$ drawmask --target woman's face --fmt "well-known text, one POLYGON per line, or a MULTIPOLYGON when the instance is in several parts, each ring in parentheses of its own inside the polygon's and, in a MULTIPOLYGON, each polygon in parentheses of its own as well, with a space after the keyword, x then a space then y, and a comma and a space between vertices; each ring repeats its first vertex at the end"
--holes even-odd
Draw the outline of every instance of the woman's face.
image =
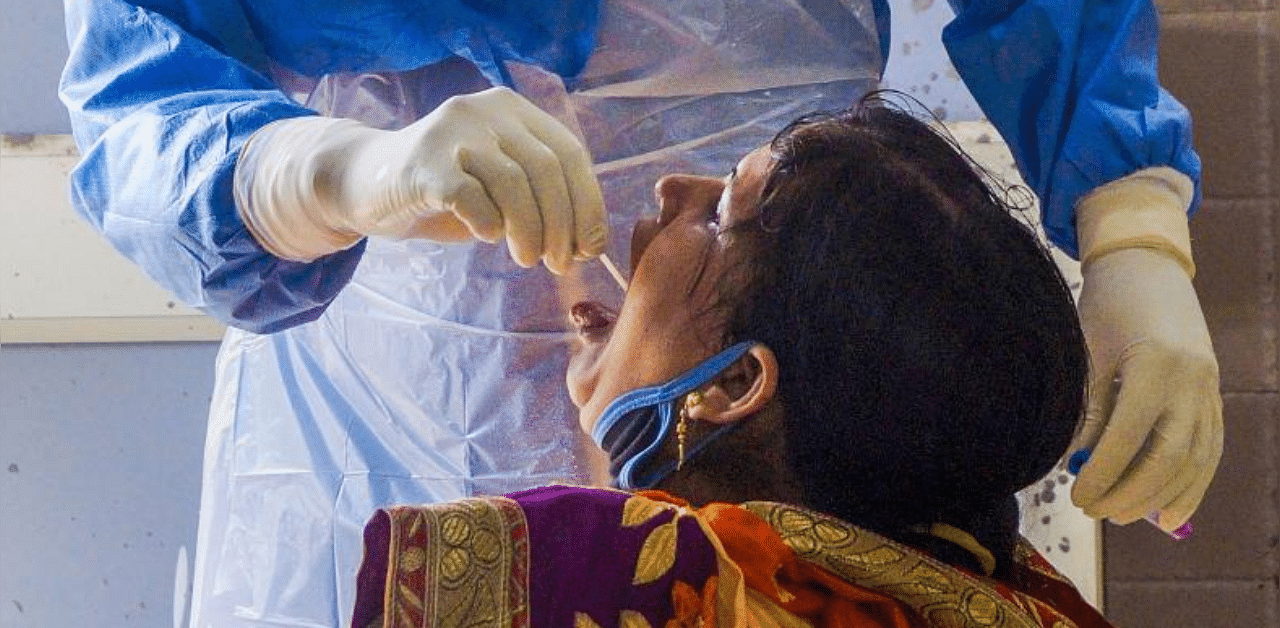
POLYGON ((751 254, 748 243, 727 233, 729 227, 755 217, 759 196, 772 161, 767 145, 745 156, 730 175, 722 179, 684 175, 667 175, 654 186, 660 210, 658 217, 639 220, 634 228, 631 254, 632 276, 621 312, 614 312, 593 301, 576 304, 570 312, 581 339, 572 355, 566 378, 571 398, 580 411, 580 425, 589 433, 608 403, 625 392, 671 379, 719 351, 725 315, 711 310, 728 269, 751 254))

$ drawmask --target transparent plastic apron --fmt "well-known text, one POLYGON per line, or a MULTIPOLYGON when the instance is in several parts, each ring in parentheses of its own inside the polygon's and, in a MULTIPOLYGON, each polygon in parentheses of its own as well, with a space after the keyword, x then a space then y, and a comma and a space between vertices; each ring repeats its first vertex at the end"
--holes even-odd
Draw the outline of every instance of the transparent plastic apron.
MULTIPOLYGON (((622 293, 597 262, 584 264, 566 278, 515 266, 504 246, 371 239, 354 279, 316 322, 266 337, 230 330, 220 355, 207 449, 192 616, 195 626, 331 626, 349 621, 363 525, 374 509, 387 504, 443 501, 475 494, 496 494, 552 482, 603 482, 601 456, 579 427, 563 381, 570 341, 566 308, 585 297, 620 305, 622 293)), ((877 83, 880 60, 870 0, 605 1, 595 50, 584 72, 567 86, 556 74, 509 61, 503 68, 515 88, 582 136, 593 154, 612 221, 611 257, 625 266, 633 222, 654 210, 653 185, 661 175, 677 172, 720 176, 801 112, 846 107, 877 83)), ((399 128, 423 116, 449 95, 485 89, 489 84, 470 63, 455 58, 413 72, 327 76, 316 82, 279 72, 277 78, 286 91, 326 115, 355 118, 382 128, 399 128)))

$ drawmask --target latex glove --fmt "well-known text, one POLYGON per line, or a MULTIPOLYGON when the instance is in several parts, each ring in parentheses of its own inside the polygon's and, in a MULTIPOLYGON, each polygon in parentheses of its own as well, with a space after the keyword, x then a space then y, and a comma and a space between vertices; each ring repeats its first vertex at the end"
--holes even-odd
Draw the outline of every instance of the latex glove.
POLYGON ((423 119, 398 131, 377 130, 350 120, 321 117, 292 118, 275 122, 257 131, 243 147, 235 172, 235 198, 240 214, 252 234, 269 252, 286 259, 306 261, 349 247, 368 235, 453 241, 475 238, 489 243, 505 238, 515 262, 529 268, 541 259, 552 272, 563 273, 573 259, 598 255, 607 243, 608 227, 600 188, 591 170, 590 154, 566 127, 508 88, 493 88, 482 92, 450 98, 423 119))
POLYGON ((1191 282, 1192 265, 1184 212, 1191 199, 1191 183, 1182 175, 1167 168, 1141 172, 1105 186, 1084 200, 1078 209, 1083 282, 1079 311, 1091 358, 1091 384, 1085 418, 1072 450, 1091 448, 1091 458, 1081 471, 1072 490, 1073 501, 1089 516, 1127 523, 1158 512, 1155 523, 1169 533, 1187 521, 1198 506, 1222 456, 1223 434, 1218 368, 1201 308, 1191 282))

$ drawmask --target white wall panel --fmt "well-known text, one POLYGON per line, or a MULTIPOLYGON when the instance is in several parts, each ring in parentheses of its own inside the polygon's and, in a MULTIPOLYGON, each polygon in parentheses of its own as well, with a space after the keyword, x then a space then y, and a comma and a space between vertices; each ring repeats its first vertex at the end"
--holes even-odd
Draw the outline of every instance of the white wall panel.
POLYGON ((68 135, 0 135, 0 343, 201 340, 219 340, 224 326, 175 300, 115 250, 71 208, 67 192, 67 175, 79 159, 74 144, 68 135))

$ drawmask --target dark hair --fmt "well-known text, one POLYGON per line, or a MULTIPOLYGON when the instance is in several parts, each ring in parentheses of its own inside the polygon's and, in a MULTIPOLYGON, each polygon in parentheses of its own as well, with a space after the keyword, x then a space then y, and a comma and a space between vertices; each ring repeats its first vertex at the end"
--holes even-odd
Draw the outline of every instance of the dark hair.
POLYGON ((741 235, 759 240, 744 287, 724 296, 729 318, 726 342, 755 339, 775 350, 780 366, 779 393, 786 412, 787 450, 810 507, 904 540, 918 525, 942 522, 965 528, 1007 560, 1016 526, 1012 494, 1046 474, 1064 453, 1082 411, 1087 367, 1085 346, 1070 292, 1047 251, 1032 231, 951 139, 876 93, 844 112, 808 115, 785 128, 771 143, 776 161, 762 192, 759 221, 741 235))

